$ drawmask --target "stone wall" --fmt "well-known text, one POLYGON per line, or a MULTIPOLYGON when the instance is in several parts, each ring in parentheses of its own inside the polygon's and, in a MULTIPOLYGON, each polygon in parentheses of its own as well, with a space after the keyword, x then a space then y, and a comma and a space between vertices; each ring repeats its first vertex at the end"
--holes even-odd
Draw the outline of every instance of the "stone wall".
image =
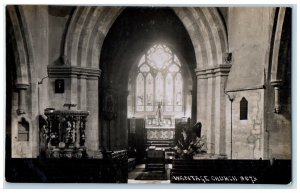
POLYGON ((236 92, 228 93, 230 97, 234 99, 232 103, 232 113, 231 110, 231 102, 228 100, 226 100, 226 114, 228 118, 226 120, 226 153, 229 159, 231 156, 231 141, 232 143, 232 159, 256 159, 263 158, 264 150, 264 89, 259 89, 257 90, 253 90, 236 92), (243 97, 248 101, 248 116, 247 120, 240 120, 240 102, 243 97), (231 115, 232 117, 232 123, 231 120, 231 115))
POLYGON ((226 90, 228 91, 249 89, 258 88, 262 88, 265 78, 265 69, 268 65, 269 49, 273 23, 272 16, 274 9, 270 8, 230 8, 229 15, 228 36, 229 48, 229 52, 232 52, 233 58, 233 64, 228 79, 226 90))
MULTIPOLYGON (((19 95, 14 92, 12 101, 13 105, 12 112, 12 157, 37 157, 39 153, 39 148, 38 143, 39 139, 38 130, 38 122, 39 106, 47 106, 48 96, 46 93, 39 100, 39 94, 44 93, 46 90, 38 90, 38 82, 43 77, 47 75, 48 55, 48 19, 47 6, 20 6, 16 9, 20 14, 20 22, 22 27, 24 39, 26 43, 29 71, 29 86, 25 92, 25 114, 17 115, 15 107, 16 107, 18 103, 16 99, 19 95), (18 124, 22 119, 23 117, 29 125, 29 141, 20 141, 17 136, 18 130, 18 124)), ((17 63, 17 68, 19 67, 17 63)))

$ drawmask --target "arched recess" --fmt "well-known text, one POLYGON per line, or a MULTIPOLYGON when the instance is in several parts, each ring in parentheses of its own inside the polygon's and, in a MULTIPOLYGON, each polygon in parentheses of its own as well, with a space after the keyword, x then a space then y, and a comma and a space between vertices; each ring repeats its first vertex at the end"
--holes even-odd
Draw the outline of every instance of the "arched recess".
POLYGON ((6 44, 8 49, 6 55, 8 57, 13 57, 11 58, 7 58, 7 82, 8 87, 6 101, 9 105, 7 111, 7 116, 10 116, 6 124, 10 126, 6 129, 10 131, 11 145, 12 157, 35 157, 38 153, 32 147, 32 143, 37 143, 37 139, 32 139, 38 134, 33 134, 33 122, 36 120, 33 118, 34 104, 34 100, 32 96, 32 66, 34 59, 31 37, 24 14, 22 6, 15 6, 9 5, 6 10, 7 12, 7 17, 6 27, 7 35, 6 44), (20 120, 24 120, 30 123, 28 129, 30 133, 29 136, 31 136, 30 140, 24 141, 18 138, 18 132, 23 125, 20 124, 20 120))
MULTIPOLYGON (((223 128, 220 119, 224 119, 225 109, 216 109, 226 105, 221 102, 225 96, 222 94, 225 81, 231 65, 224 62, 224 57, 228 51, 227 31, 220 14, 216 8, 211 8, 205 7, 201 8, 191 7, 183 8, 177 7, 172 9, 184 26, 190 37, 194 50, 196 61, 196 65, 193 70, 195 69, 197 78, 197 85, 194 91, 197 91, 195 99, 197 102, 197 121, 202 121, 204 128, 208 128, 217 127, 217 129, 223 128), (217 111, 220 115, 211 118, 204 116, 217 111), (215 126, 210 125, 216 121, 213 119, 219 119, 215 126), (210 99, 220 96, 217 101, 210 99), (214 90, 218 91, 212 97, 212 94, 214 90), (216 105, 212 104, 215 102, 219 104, 216 105), (210 92, 206 91, 210 88, 210 92)), ((67 32, 65 40, 63 57, 64 61, 64 66, 73 69, 100 71, 100 54, 102 50, 103 43, 109 30, 116 19, 124 9, 123 7, 77 7, 73 14, 67 32)), ((99 109, 94 108, 101 102, 93 100, 91 104, 87 100, 87 110, 91 111, 91 120, 93 128, 98 128, 99 109)), ((87 93, 91 93, 99 89, 99 83, 95 82, 87 87, 87 93)), ((90 136, 99 136, 98 131, 90 136)))
POLYGON ((274 158, 279 159, 291 159, 291 148, 292 140, 291 135, 292 131, 291 116, 291 75, 292 60, 291 62, 292 42, 292 12, 291 8, 279 7, 281 8, 276 8, 274 19, 272 37, 270 43, 270 47, 269 64, 267 73, 265 87, 266 85, 265 100, 265 129, 266 133, 264 142, 264 150, 265 148, 264 157, 266 159, 270 159, 274 158))

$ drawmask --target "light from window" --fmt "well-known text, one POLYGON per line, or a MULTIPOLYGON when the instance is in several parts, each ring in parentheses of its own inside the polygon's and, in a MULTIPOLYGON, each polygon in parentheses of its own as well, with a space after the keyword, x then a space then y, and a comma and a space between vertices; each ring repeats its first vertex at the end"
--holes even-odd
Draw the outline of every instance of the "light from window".
POLYGON ((143 73, 139 73, 136 79, 136 84, 137 88, 136 89, 136 103, 137 109, 135 110, 140 111, 144 111, 144 78, 142 74, 143 73))
POLYGON ((153 95, 154 83, 153 83, 154 81, 152 76, 149 72, 146 78, 146 111, 153 111, 153 102, 154 98, 153 95))
POLYGON ((141 58, 138 64, 138 70, 136 78, 136 94, 135 98, 136 102, 136 111, 148 111, 146 112, 156 111, 158 103, 162 104, 162 110, 170 112, 183 112, 183 81, 181 73, 181 65, 179 60, 177 56, 171 52, 171 50, 165 45, 158 44, 150 48, 141 58))

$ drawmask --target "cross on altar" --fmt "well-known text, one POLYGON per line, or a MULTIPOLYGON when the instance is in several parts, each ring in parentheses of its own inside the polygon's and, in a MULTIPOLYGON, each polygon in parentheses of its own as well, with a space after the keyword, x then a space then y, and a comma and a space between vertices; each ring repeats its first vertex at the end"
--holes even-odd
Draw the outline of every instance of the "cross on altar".
POLYGON ((71 107, 76 107, 77 105, 78 104, 74 104, 68 103, 70 104, 67 103, 63 105, 65 106, 63 107, 68 107, 68 109, 69 111, 71 107))

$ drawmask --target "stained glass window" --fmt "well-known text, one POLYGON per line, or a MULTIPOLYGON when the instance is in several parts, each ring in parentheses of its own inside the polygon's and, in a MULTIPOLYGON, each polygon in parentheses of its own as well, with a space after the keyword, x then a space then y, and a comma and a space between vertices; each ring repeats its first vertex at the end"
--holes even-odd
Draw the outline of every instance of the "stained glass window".
POLYGON ((183 112, 183 79, 181 73, 181 65, 179 60, 177 56, 165 45, 161 44, 157 44, 152 47, 144 54, 142 56, 138 63, 137 70, 138 72, 136 80, 136 111, 145 111, 150 112, 155 111, 159 102, 162 106, 162 109, 169 112, 183 112))
POLYGON ((146 111, 153 111, 153 101, 154 97, 153 96, 154 82, 153 78, 151 74, 152 73, 148 73, 147 77, 146 78, 146 111))
POLYGON ((161 72, 158 72, 158 73, 155 80, 156 86, 155 84, 156 90, 155 89, 156 94, 156 102, 163 102, 163 84, 164 82, 163 77, 161 72))
POLYGON ((137 111, 144 111, 144 78, 142 74, 140 73, 139 73, 136 79, 136 101, 137 111))
POLYGON ((180 73, 177 73, 175 77, 175 86, 176 84, 175 89, 175 111, 182 111, 182 91, 183 93, 182 77, 180 73))
POLYGON ((173 111, 173 83, 173 78, 171 74, 172 73, 168 73, 166 77, 165 94, 166 102, 165 100, 166 107, 166 111, 173 111))
POLYGON ((147 58, 149 63, 153 68, 158 69, 162 69, 166 68, 169 64, 172 58, 172 54, 168 47, 167 47, 164 45, 156 45, 148 51, 148 56, 147 58))

